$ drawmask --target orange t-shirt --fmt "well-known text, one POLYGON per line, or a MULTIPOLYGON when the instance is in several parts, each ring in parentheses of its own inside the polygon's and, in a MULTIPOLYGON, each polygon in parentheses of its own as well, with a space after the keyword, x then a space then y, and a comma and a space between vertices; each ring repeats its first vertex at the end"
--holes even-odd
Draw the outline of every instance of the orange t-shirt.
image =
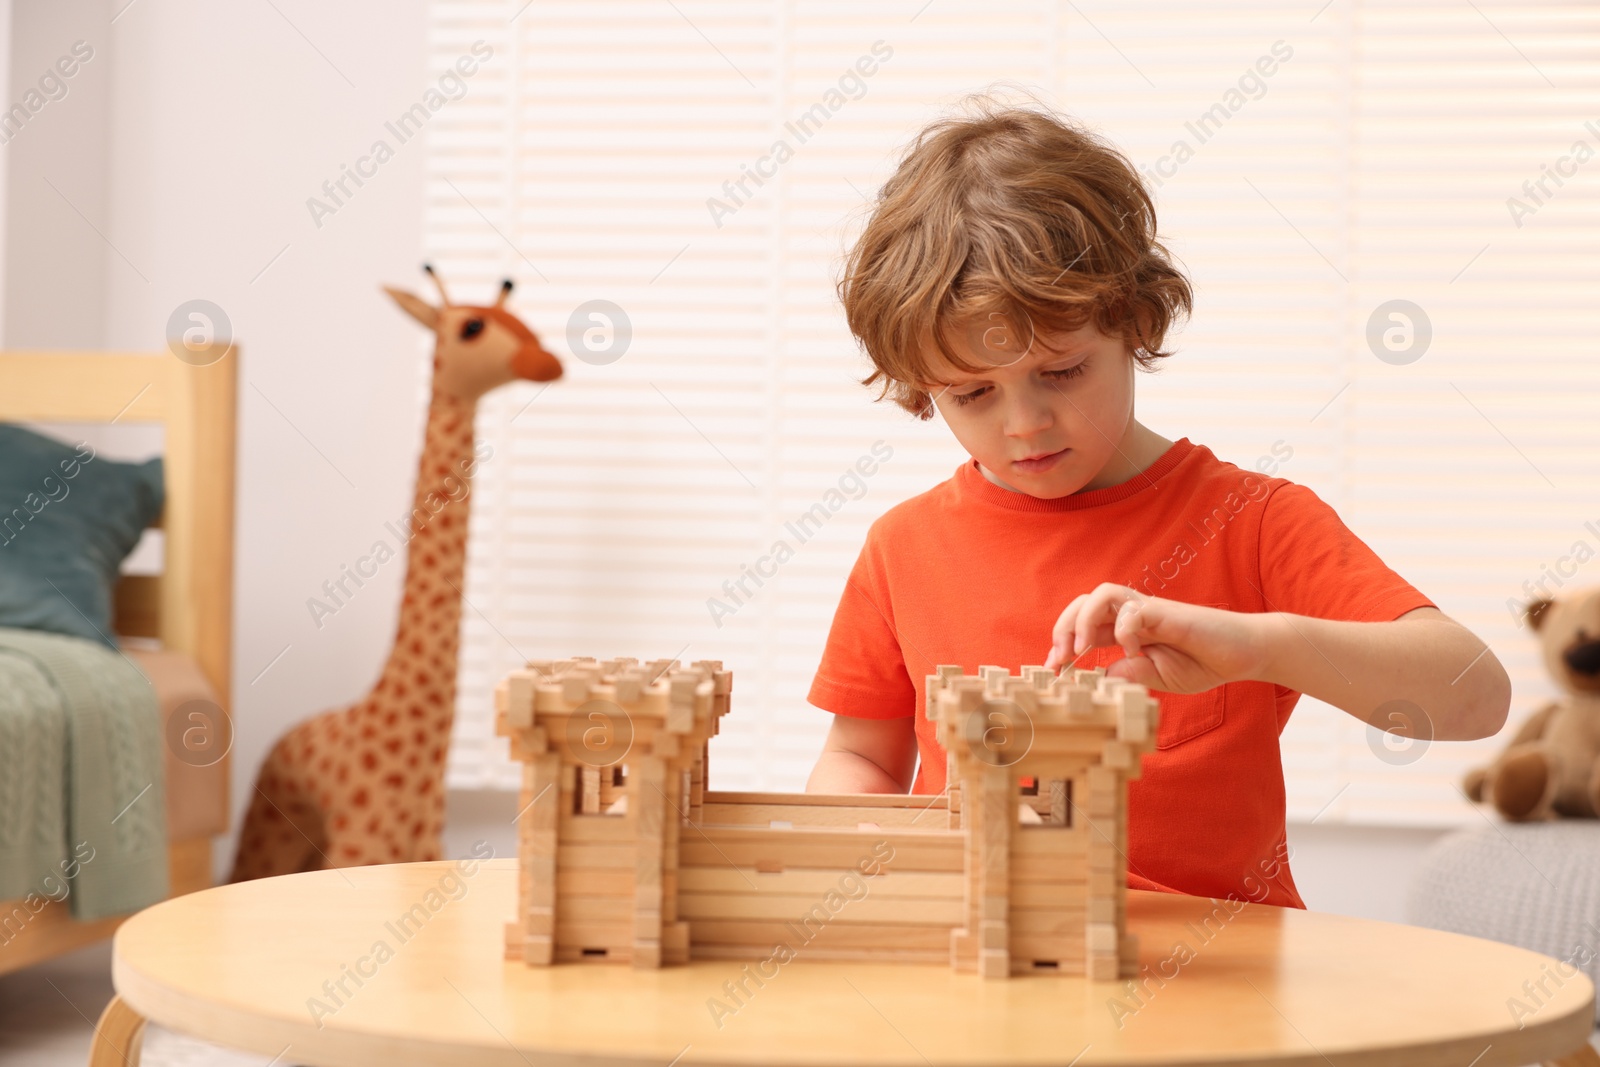
MULTIPOLYGON (((841 597, 808 700, 826 711, 863 718, 914 718, 920 761, 912 793, 942 792, 948 763, 923 710, 925 678, 941 664, 959 664, 970 673, 989 663, 1013 670, 1045 661, 1055 620, 1074 598, 1109 580, 1150 595, 1242 612, 1277 611, 1336 620, 1387 621, 1432 602, 1388 567, 1312 491, 1289 481, 1241 469, 1184 438, 1128 483, 1049 500, 1007 490, 988 481, 970 459, 951 479, 892 508, 873 524, 841 597)), ((1285 835, 1285 792, 1278 738, 1301 694, 1273 683, 1242 681, 1192 695, 1153 692, 1161 704, 1156 749, 1144 756, 1141 777, 1129 784, 1129 886, 1304 907, 1288 869, 1285 835)), ((1093 649, 1076 660, 1079 667, 1105 666, 1124 655, 1119 647, 1093 649)))

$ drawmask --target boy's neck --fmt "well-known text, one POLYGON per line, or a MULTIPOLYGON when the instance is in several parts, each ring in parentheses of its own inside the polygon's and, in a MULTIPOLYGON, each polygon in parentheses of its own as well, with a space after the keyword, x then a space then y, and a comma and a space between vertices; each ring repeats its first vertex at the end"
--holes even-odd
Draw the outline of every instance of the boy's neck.
MULTIPOLYGON (((1158 460, 1174 443, 1144 426, 1135 420, 1130 420, 1128 428, 1106 464, 1091 480, 1073 494, 1087 492, 1122 484, 1131 480, 1158 460)), ((985 478, 993 484, 1012 492, 1022 492, 1006 484, 979 462, 978 467, 985 478)))

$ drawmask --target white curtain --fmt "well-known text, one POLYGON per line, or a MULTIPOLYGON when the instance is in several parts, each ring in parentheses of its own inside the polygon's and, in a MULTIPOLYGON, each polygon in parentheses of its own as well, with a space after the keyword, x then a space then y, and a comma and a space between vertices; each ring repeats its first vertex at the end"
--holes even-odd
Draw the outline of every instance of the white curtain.
MULTIPOLYGON (((545 390, 521 384, 490 397, 478 427, 495 452, 478 473, 452 786, 512 786, 516 777, 490 727, 492 685, 523 658, 578 654, 721 659, 735 669, 735 709, 712 748, 714 787, 801 789, 829 719, 803 701, 838 595, 871 519, 949 475, 964 456, 944 428, 871 403, 832 288, 842 253, 904 142, 963 94, 1001 81, 1023 87, 1104 133, 1138 165, 1155 192, 1163 235, 1196 284, 1197 311, 1160 374, 1140 377, 1140 418, 1170 439, 1187 436, 1243 467, 1274 456, 1279 474, 1314 488, 1399 572, 1491 644, 1514 678, 1513 722, 1552 693, 1533 640, 1511 611, 1541 580, 1552 593, 1594 581, 1600 540, 1600 377, 1595 358, 1600 261, 1594 254, 1600 115, 1589 110, 1600 32, 1581 4, 1503 2, 1236 4, 1023 0, 803 3, 679 0, 478 3, 437 0, 431 26, 435 79, 465 56, 492 52, 428 120, 428 250, 458 293, 488 295, 502 275, 518 280, 514 306, 567 361, 568 377, 545 390)), ((1475 819, 1454 784, 1500 746, 1496 740, 1394 752, 1351 717, 1303 699, 1282 739, 1292 819, 1434 825, 1475 819)))

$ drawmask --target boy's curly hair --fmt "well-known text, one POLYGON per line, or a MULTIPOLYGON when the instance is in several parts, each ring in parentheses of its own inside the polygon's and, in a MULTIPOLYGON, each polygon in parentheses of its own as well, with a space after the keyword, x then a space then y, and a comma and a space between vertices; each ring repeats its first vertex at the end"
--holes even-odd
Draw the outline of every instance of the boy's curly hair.
POLYGON ((920 418, 932 417, 931 399, 919 383, 932 383, 930 345, 963 372, 982 372, 951 349, 949 331, 995 320, 1028 324, 1027 336, 1075 330, 1092 320, 1102 333, 1123 338, 1144 370, 1168 354, 1160 348, 1175 318, 1192 310, 1192 288, 1158 240, 1154 206, 1134 167, 1115 147, 1045 107, 1000 106, 984 95, 965 101, 977 114, 945 118, 925 128, 907 150, 894 174, 880 189, 865 229, 849 253, 837 288, 850 327, 875 366, 864 382, 920 418))

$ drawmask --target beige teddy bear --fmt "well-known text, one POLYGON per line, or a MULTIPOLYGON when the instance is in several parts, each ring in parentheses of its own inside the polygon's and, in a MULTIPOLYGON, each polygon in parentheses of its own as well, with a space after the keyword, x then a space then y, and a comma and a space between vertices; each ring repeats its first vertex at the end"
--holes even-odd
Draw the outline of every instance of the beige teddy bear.
POLYGON ((1465 793, 1474 801, 1489 801, 1506 819, 1516 821, 1551 820, 1562 816, 1595 818, 1600 812, 1600 589, 1592 589, 1557 598, 1535 600, 1526 607, 1525 619, 1540 638, 1546 668, 1566 695, 1538 709, 1521 725, 1508 746, 1490 766, 1469 771, 1464 781, 1465 793))

